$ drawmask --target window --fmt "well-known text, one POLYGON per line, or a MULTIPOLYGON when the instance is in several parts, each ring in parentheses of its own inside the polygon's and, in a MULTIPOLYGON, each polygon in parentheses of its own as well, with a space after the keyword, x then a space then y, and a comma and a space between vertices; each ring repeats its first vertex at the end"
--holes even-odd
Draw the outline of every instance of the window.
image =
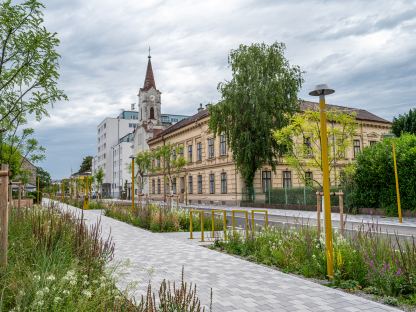
POLYGON ((156 180, 152 179, 152 194, 155 194, 155 181, 156 180))
POLYGON ((310 171, 306 172, 305 173, 305 186, 307 186, 312 187, 313 185, 313 173, 310 171))
POLYGON ((182 193, 182 195, 185 191, 185 179, 184 177, 180 177, 180 193, 182 193))
POLYGON ((173 178, 172 185, 172 193, 175 194, 176 194, 177 184, 176 178, 173 178))
POLYGON ((220 137, 220 155, 223 156, 227 154, 227 152, 226 139, 225 134, 221 134, 220 137))
POLYGON ((271 188, 271 171, 262 171, 262 184, 263 192, 268 192, 271 188))
POLYGON ((286 188, 290 188, 292 186, 291 171, 283 171, 283 187, 286 188))
POLYGON ((197 180, 198 194, 202 194, 203 189, 202 180, 202 175, 198 175, 197 180))
POLYGON ((209 186, 210 194, 214 194, 215 192, 215 178, 214 174, 210 174, 209 177, 209 186))
POLYGON ((360 152, 360 140, 354 140, 353 142, 353 146, 354 158, 356 158, 360 152))
POLYGON ((192 161, 192 145, 188 145, 188 162, 191 163, 192 161))
POLYGON ((159 177, 157 180, 157 194, 161 194, 161 181, 159 177))
POLYGON ((176 151, 174 148, 172 151, 172 156, 173 160, 176 160, 176 151))
POLYGON ((304 153, 305 157, 312 157, 312 146, 310 137, 304 137, 304 153))
POLYGON ((192 176, 188 176, 188 192, 189 194, 193 194, 193 178, 192 176))
POLYGON ((179 148, 179 153, 180 157, 182 157, 183 159, 184 155, 184 148, 185 147, 181 146, 179 148))
POLYGON ((155 119, 154 116, 154 109, 152 106, 150 109, 150 119, 155 119))
POLYGON ((208 159, 210 159, 214 158, 214 140, 213 138, 209 138, 208 141, 208 159))
POLYGON ((369 140, 370 146, 372 146, 378 143, 376 142, 378 141, 371 140, 370 142, 369 140))
POLYGON ((197 144, 197 161, 202 161, 202 144, 203 143, 199 142, 197 144))
POLYGON ((156 160, 156 167, 160 168, 160 161, 161 163, 160 158, 159 156, 156 160))
POLYGON ((221 192, 222 194, 226 194, 227 192, 227 173, 223 172, 221 174, 221 192))

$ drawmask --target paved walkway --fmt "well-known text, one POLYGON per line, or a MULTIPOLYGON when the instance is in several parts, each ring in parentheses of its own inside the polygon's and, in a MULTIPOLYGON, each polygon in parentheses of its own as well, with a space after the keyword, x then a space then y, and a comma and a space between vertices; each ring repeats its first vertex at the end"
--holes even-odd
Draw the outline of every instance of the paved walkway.
MULTIPOLYGON (((399 311, 393 308, 370 301, 363 298, 333 289, 290 275, 225 254, 214 251, 189 241, 181 234, 166 234, 152 233, 116 220, 101 215, 100 211, 90 211, 83 212, 88 225, 95 222, 101 217, 102 232, 103 238, 111 233, 115 246, 115 263, 128 260, 129 264, 119 282, 119 287, 123 288, 131 282, 139 282, 139 286, 135 294, 137 299, 139 295, 144 293, 147 282, 150 278, 156 291, 160 282, 165 278, 172 281, 180 281, 181 270, 184 265, 186 281, 196 283, 199 297, 204 305, 209 305, 210 288, 213 290, 213 312, 225 311, 229 312, 246 311, 332 311, 343 312, 366 311, 399 311)), ((62 204, 61 209, 67 209, 79 213, 79 209, 62 204)))

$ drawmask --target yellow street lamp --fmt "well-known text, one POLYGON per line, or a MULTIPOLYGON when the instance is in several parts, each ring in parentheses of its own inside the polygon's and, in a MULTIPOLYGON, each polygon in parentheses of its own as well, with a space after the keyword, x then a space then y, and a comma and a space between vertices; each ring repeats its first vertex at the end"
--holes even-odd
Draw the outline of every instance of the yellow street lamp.
POLYGON ((308 94, 312 96, 319 96, 320 116, 320 124, 321 146, 322 160, 323 182, 324 205, 325 225, 325 243, 326 247, 327 269, 327 274, 330 279, 332 279, 334 275, 333 258, 333 248, 332 225, 331 215, 330 192, 330 188, 328 150, 327 122, 326 115, 326 111, 325 96, 336 92, 325 84, 321 84, 316 86, 314 90, 308 94))
MULTIPOLYGON (((399 188, 398 172, 397 167, 396 153, 395 144, 393 140, 392 143, 392 147, 393 159, 395 176, 396 194, 397 203, 398 213, 399 223, 402 223, 402 217, 401 204, 399 188)), ((395 137, 394 134, 386 134, 382 136, 386 138, 393 138, 395 137)))
POLYGON ((134 156, 130 156, 131 160, 131 170, 132 174, 131 179, 131 191, 132 207, 132 211, 133 213, 135 208, 134 199, 134 161, 135 157, 134 156))

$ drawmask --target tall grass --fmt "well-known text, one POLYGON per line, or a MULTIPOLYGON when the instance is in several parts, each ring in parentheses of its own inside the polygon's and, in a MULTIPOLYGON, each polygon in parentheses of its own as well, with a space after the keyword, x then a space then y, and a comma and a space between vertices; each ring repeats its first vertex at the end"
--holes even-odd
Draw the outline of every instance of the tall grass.
MULTIPOLYGON (((52 206, 44 209, 36 205, 34 209, 11 210, 9 229, 9 262, 7 267, 0 267, 0 311, 136 311, 140 312, 161 311, 174 311, 161 308, 173 305, 183 297, 183 292, 177 292, 177 289, 171 289, 168 282, 162 283, 161 290, 167 300, 163 301, 164 305, 153 303, 157 310, 148 310, 145 302, 149 302, 145 298, 136 305, 126 298, 126 294, 118 290, 115 285, 115 279, 107 267, 114 254, 114 245, 110 237, 101 239, 101 228, 99 222, 89 227, 85 225, 82 214, 76 215, 59 211, 52 206)), ((188 302, 179 311, 201 311, 200 304, 196 306, 188 302)), ((200 303, 196 293, 186 290, 187 298, 192 298, 192 302, 200 303)), ((150 288, 147 293, 155 297, 150 288)))

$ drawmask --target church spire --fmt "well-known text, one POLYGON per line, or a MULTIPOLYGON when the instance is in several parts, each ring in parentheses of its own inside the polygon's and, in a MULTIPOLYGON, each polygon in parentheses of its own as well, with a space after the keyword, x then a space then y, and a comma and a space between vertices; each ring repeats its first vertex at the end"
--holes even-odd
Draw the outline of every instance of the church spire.
POLYGON ((146 73, 144 84, 142 89, 143 91, 147 91, 152 87, 156 89, 152 66, 151 62, 150 47, 149 48, 148 63, 146 73))

